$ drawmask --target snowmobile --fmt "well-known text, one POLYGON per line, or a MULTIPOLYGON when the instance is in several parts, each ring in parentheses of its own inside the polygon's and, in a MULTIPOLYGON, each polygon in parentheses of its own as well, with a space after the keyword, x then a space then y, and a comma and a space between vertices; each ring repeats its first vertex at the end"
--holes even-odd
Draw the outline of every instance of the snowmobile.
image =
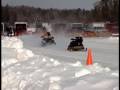
POLYGON ((55 39, 54 41, 54 37, 51 37, 47 38, 42 38, 41 45, 42 46, 50 45, 55 44, 56 44, 55 39))
POLYGON ((52 44, 56 44, 56 43, 53 36, 52 37, 50 32, 45 32, 43 36, 42 35, 41 39, 42 37, 41 46, 51 45, 52 44))
POLYGON ((76 37, 74 38, 76 39, 72 38, 70 44, 68 46, 67 50, 70 51, 87 51, 87 48, 84 48, 84 47, 83 43, 82 45, 83 39, 82 37, 76 37))

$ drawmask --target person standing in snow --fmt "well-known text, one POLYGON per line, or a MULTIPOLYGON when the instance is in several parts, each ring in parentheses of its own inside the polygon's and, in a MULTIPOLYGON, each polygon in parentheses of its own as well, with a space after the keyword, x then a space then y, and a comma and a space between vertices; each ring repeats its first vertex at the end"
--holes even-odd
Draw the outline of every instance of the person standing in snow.
POLYGON ((7 35, 8 36, 12 36, 13 32, 12 31, 12 27, 10 26, 8 27, 6 27, 7 35))

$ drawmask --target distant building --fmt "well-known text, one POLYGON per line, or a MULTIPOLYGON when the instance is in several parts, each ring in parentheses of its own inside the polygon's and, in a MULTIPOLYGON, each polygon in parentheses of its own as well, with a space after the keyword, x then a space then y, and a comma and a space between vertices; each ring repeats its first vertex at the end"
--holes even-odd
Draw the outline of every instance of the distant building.
POLYGON ((14 23, 15 27, 15 34, 18 35, 22 34, 26 32, 27 32, 27 27, 28 23, 26 22, 16 22, 14 23))
POLYGON ((34 23, 29 23, 28 27, 27 28, 27 32, 30 33, 36 32, 36 24, 34 23))
POLYGON ((84 24, 82 23, 71 23, 71 28, 73 29, 80 30, 84 30, 84 24))
POLYGON ((113 23, 107 22, 105 26, 108 31, 112 33, 119 33, 119 25, 117 23, 113 23))
POLYGON ((86 31, 93 31, 97 32, 106 31, 105 24, 104 22, 92 22, 94 23, 90 23, 86 25, 86 31))

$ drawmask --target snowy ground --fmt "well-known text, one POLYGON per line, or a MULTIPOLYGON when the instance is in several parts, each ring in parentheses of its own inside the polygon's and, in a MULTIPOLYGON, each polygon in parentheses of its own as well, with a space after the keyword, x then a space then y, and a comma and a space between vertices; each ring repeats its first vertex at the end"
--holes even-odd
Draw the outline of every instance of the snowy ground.
POLYGON ((70 41, 70 37, 58 36, 55 37, 56 45, 53 45, 45 47, 44 48, 40 46, 40 36, 38 35, 28 35, 24 36, 21 36, 17 38, 13 37, 13 38, 2 37, 2 90, 81 90, 117 90, 119 89, 118 82, 119 75, 118 70, 118 63, 119 61, 118 52, 119 47, 117 38, 84 38, 84 46, 92 49, 93 59, 94 64, 90 66, 86 66, 87 52, 70 52, 66 51, 66 49, 70 41))

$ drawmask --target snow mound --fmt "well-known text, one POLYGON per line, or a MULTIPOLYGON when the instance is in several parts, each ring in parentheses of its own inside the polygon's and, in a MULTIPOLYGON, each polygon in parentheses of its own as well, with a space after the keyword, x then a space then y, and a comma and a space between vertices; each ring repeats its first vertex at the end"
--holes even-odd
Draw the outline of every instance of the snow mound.
POLYGON ((19 48, 23 48, 23 42, 19 39, 15 37, 3 37, 2 40, 2 47, 9 48, 14 48, 18 49, 19 48))
POLYGON ((78 61, 75 63, 69 64, 74 67, 78 67, 82 66, 82 65, 80 61, 78 61))
POLYGON ((34 53, 30 50, 23 48, 23 43, 19 38, 15 37, 3 37, 2 40, 2 47, 5 48, 1 51, 3 51, 3 55, 2 56, 4 57, 1 57, 5 60, 2 60, 2 67, 4 67, 4 68, 12 64, 14 64, 20 61, 27 60, 32 57, 34 57, 34 53))
POLYGON ((2 66, 3 68, 15 63, 19 61, 18 60, 14 58, 10 58, 12 59, 7 59, 3 61, 2 62, 2 66))
POLYGON ((110 70, 110 68, 106 67, 105 68, 100 65, 101 64, 95 63, 94 64, 86 67, 87 69, 91 71, 91 73, 94 73, 92 74, 99 72, 109 72, 110 70))
POLYGON ((50 83, 56 82, 61 80, 61 77, 57 76, 53 76, 51 77, 50 78, 50 83))
POLYGON ((80 71, 75 73, 75 77, 79 77, 92 73, 87 69, 83 69, 80 71))
MULTIPOLYGON (((66 58, 61 59, 59 57, 55 59, 54 57, 50 57, 46 54, 42 55, 42 50, 38 51, 38 48, 34 50, 41 52, 41 53, 37 54, 35 54, 30 50, 23 48, 23 42, 19 39, 15 37, 9 37, 11 38, 5 37, 2 40, 2 50, 3 48, 2 57, 3 55, 2 60, 2 90, 81 90, 107 90, 118 90, 117 80, 119 76, 118 72, 112 72, 110 68, 106 67, 104 67, 98 63, 95 63, 92 65, 87 66, 82 64, 79 59, 73 62, 70 62, 69 58, 67 58, 68 60, 67 62, 66 58), (19 45, 19 41, 21 41, 21 45, 17 47, 15 47, 15 45, 19 45)), ((54 53, 52 54, 56 54, 58 53, 54 53)), ((73 58, 72 58, 73 60, 75 59, 73 58)), ((66 55, 62 56, 63 57, 66 55)))
POLYGON ((60 85, 57 83, 52 83, 51 85, 50 83, 49 90, 62 90, 60 85))
POLYGON ((75 77, 80 77, 90 74, 94 74, 98 73, 107 72, 111 71, 110 68, 106 67, 105 68, 100 65, 101 64, 95 63, 93 65, 83 66, 81 68, 78 72, 75 73, 75 77))
POLYGON ((3 76, 5 77, 2 77, 2 84, 3 82, 2 86, 2 90, 10 90, 8 89, 12 88, 12 90, 18 90, 17 87, 19 83, 19 80, 17 78, 15 73, 13 72, 9 73, 8 73, 3 76))
POLYGON ((29 58, 34 56, 33 52, 29 50, 25 49, 16 49, 17 54, 16 58, 19 60, 25 60, 29 59, 29 58))

